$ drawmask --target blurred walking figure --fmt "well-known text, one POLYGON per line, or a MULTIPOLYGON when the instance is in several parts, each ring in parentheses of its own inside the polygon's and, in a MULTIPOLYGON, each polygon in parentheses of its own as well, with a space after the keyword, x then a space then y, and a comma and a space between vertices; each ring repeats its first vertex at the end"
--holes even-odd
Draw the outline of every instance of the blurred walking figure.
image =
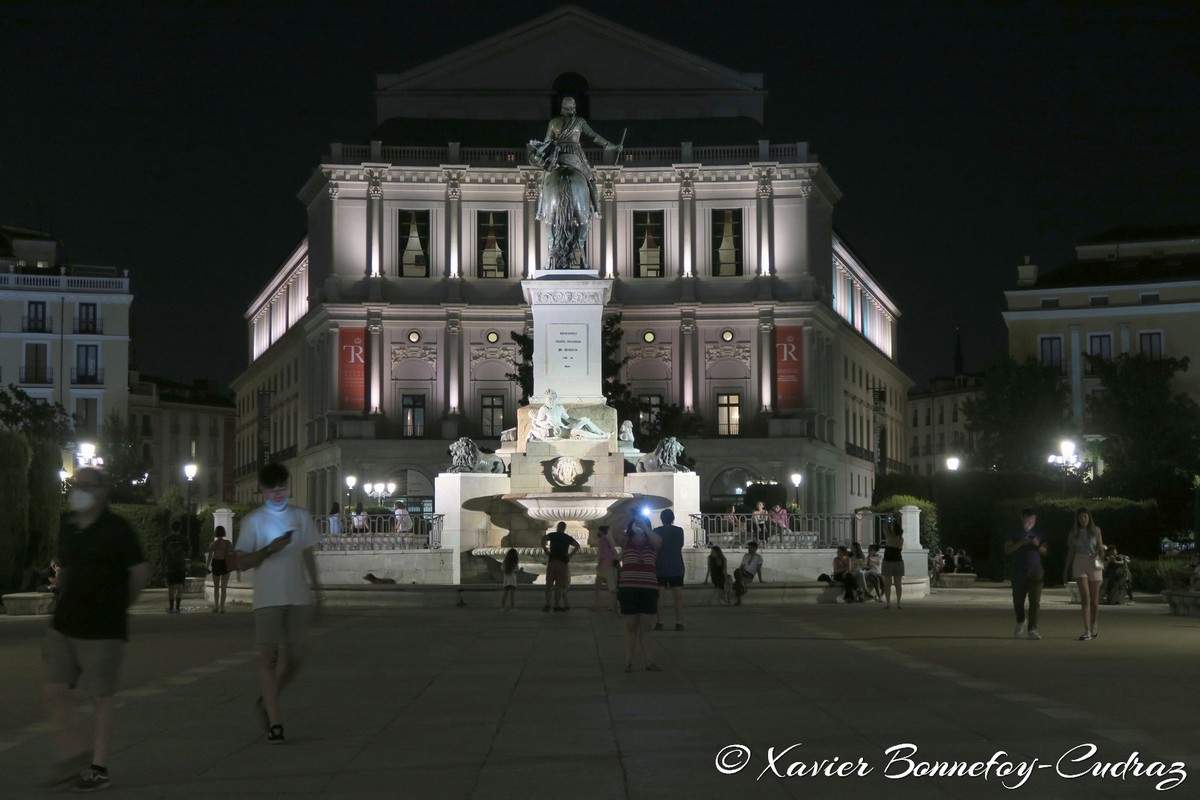
POLYGON ((889 516, 884 523, 884 551, 881 569, 884 585, 885 609, 891 607, 891 590, 895 588, 897 609, 901 609, 902 583, 905 572, 903 557, 904 538, 902 526, 899 520, 889 516))
POLYGON ((72 790, 86 792, 109 788, 108 760, 116 709, 114 697, 128 638, 128 609, 145 585, 150 573, 137 534, 128 522, 108 509, 108 483, 102 472, 89 467, 77 470, 67 499, 72 512, 64 520, 59 533, 57 562, 61 564, 59 579, 60 593, 42 653, 47 675, 44 692, 51 717, 56 726, 57 763, 46 786, 56 786, 72 782, 72 790), (81 684, 93 703, 93 740, 90 754, 83 747, 79 722, 72 707, 71 690, 81 684))
POLYGON ((519 552, 514 548, 509 548, 502 563, 502 595, 500 607, 502 610, 506 608, 515 609, 515 602, 517 582, 517 577, 519 570, 519 552))

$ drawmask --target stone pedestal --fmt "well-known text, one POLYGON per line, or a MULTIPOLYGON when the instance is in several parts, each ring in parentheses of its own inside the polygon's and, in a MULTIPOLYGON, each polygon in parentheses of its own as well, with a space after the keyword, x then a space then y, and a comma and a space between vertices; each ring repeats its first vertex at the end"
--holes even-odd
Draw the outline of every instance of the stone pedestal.
POLYGON ((547 389, 555 389, 564 404, 603 404, 602 377, 602 340, 603 308, 611 295, 612 280, 579 279, 573 276, 550 273, 539 279, 522 281, 523 295, 531 307, 534 331, 533 397, 542 398, 547 389))
POLYGON ((461 554, 476 547, 499 546, 505 528, 511 529, 511 523, 505 524, 518 509, 500 498, 509 491, 509 479, 507 475, 486 473, 441 473, 435 479, 435 513, 443 514, 442 547, 453 551, 452 566, 452 579, 454 584, 461 583, 461 554))
POLYGON ((698 474, 691 473, 650 472, 646 473, 635 473, 625 476, 625 491, 634 495, 634 502, 638 508, 649 510, 654 527, 660 525, 660 511, 670 507, 675 515, 675 524, 684 529, 687 543, 691 544, 690 515, 700 513, 700 491, 698 474))

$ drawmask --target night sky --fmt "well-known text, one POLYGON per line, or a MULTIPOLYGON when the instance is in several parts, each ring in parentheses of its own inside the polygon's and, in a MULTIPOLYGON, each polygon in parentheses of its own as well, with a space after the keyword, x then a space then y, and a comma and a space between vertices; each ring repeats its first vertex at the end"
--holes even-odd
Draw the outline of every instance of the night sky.
MULTIPOLYGON (((716 2, 660 3, 607 0, 582 5, 602 16, 739 71, 763 72, 768 92, 767 127, 773 141, 808 141, 845 195, 835 210, 835 226, 901 307, 899 363, 918 382, 952 372, 955 325, 961 325, 967 370, 977 370, 1005 345, 1001 292, 1015 287, 1016 266, 1026 254, 1045 270, 1068 262, 1081 239, 1121 225, 1200 224, 1199 15, 1189 3, 1107 3, 1097 9, 1032 2, 716 2)), ((305 216, 296 194, 332 141, 365 143, 373 126, 373 80, 379 72, 400 72, 556 9, 558 2, 393 2, 300 3, 0 3, 4 48, 0 71, 0 223, 48 229, 64 242, 71 262, 129 268, 134 292, 134 354, 141 371, 177 379, 209 378, 228 383, 247 363, 244 310, 305 231, 305 216)))

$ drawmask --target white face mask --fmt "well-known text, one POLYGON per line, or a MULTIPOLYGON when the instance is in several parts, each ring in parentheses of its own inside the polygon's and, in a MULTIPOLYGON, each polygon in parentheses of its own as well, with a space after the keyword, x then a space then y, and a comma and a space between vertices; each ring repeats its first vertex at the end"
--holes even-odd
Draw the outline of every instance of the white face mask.
POLYGON ((72 511, 79 512, 86 512, 92 509, 96 504, 96 499, 92 493, 81 489, 72 489, 68 495, 68 504, 72 511))

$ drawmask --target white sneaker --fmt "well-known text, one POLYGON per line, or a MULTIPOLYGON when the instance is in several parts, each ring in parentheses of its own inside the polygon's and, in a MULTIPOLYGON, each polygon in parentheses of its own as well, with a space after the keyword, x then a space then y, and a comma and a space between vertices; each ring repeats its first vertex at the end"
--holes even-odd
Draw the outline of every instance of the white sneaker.
POLYGON ((1026 627, 1026 622, 1022 621, 1015 626, 1014 631, 1014 638, 1020 638, 1024 634, 1026 627))
POLYGON ((1035 629, 1028 630, 1028 638, 1031 640, 1041 640, 1042 638, 1039 632, 1035 629))

